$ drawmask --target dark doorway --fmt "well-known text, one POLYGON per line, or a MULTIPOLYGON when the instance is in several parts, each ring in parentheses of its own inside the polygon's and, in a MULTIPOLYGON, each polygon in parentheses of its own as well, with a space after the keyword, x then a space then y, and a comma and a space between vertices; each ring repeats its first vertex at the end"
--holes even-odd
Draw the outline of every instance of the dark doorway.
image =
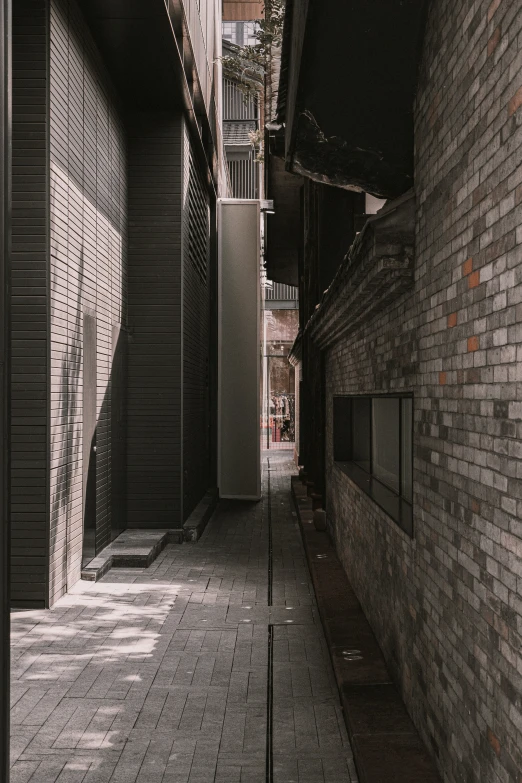
POLYGON ((91 313, 84 313, 83 324, 83 535, 83 546, 82 565, 84 566, 96 555, 96 407, 97 385, 96 336, 96 316, 91 313))
POLYGON ((126 421, 127 331, 119 324, 114 324, 112 330, 112 357, 111 380, 111 493, 111 540, 117 537, 126 527, 126 421))

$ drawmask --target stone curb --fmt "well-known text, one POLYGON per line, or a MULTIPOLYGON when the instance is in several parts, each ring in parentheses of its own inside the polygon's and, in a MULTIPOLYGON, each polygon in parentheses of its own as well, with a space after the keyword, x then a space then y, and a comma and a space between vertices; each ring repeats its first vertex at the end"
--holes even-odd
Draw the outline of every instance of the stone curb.
POLYGON ((397 690, 392 682, 383 656, 373 632, 353 591, 327 532, 316 530, 313 521, 312 501, 298 477, 292 477, 292 491, 320 614, 340 695, 346 726, 353 750, 360 783, 442 783, 439 776, 397 690))
POLYGON ((183 525, 183 533, 185 542, 196 542, 201 536, 205 528, 217 505, 218 499, 218 495, 217 490, 209 490, 187 519, 183 525))

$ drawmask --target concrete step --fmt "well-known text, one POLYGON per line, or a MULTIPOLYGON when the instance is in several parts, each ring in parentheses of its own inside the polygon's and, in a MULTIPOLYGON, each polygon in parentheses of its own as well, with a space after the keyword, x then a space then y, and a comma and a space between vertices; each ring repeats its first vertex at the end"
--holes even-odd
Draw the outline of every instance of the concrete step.
POLYGON ((173 543, 182 544, 184 539, 183 529, 126 529, 113 542, 106 547, 84 567, 82 567, 81 578, 88 581, 99 581, 111 568, 118 567, 130 568, 128 567, 146 568, 152 563, 168 543, 173 543))

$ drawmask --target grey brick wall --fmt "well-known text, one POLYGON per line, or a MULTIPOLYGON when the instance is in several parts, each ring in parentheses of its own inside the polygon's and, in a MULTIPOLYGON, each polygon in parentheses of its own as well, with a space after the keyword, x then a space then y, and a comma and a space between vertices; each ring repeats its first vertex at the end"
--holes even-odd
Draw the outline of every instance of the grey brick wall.
POLYGON ((506 1, 441 0, 431 4, 421 66, 415 125, 417 214, 415 287, 391 308, 329 351, 326 358, 328 517, 341 557, 389 662, 413 718, 437 759, 445 781, 509 782, 522 781, 522 480, 522 406, 520 394, 522 343, 522 166, 522 72, 520 3, 506 1), (332 396, 341 393, 367 392, 405 389, 414 393, 414 539, 410 538, 334 466, 332 459, 332 396))

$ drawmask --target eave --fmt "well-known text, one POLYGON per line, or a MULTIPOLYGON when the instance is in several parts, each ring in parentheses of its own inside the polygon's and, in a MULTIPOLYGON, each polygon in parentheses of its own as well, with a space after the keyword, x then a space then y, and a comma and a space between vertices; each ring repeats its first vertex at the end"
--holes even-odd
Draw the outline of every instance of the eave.
POLYGON ((285 157, 287 169, 318 181, 387 198, 396 198, 413 185, 413 109, 419 56, 428 0, 344 0, 306 0, 301 3, 289 2, 284 31, 278 120, 285 123, 285 157))
POLYGON ((301 330, 299 330, 291 350, 288 358, 291 365, 295 367, 302 361, 302 334, 301 330))

